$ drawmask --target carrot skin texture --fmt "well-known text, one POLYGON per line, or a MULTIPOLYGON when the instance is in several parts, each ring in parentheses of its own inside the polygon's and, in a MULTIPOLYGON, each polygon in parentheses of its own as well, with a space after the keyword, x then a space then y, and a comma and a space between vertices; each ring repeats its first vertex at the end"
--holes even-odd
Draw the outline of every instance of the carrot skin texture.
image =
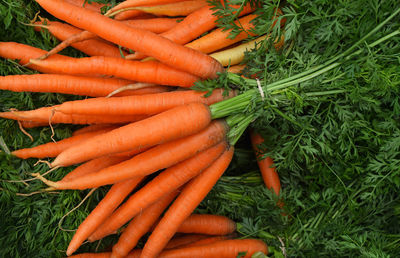
POLYGON ((186 235, 175 237, 174 237, 168 242, 164 248, 164 250, 172 249, 181 248, 184 246, 203 240, 210 237, 208 235, 198 234, 184 234, 186 235))
POLYGON ((132 196, 108 218, 106 222, 88 239, 92 241, 100 239, 114 232, 142 210, 156 201, 164 195, 178 188, 205 169, 220 156, 227 146, 226 142, 223 142, 213 147, 209 148, 198 154, 171 167, 164 171, 132 196))
POLYGON ((87 217, 80 225, 77 230, 67 249, 67 255, 71 255, 72 253, 76 251, 83 242, 116 208, 125 198, 143 179, 143 177, 139 177, 131 179, 125 181, 119 182, 113 185, 109 191, 103 199, 97 206, 87 217))
POLYGON ((265 141, 264 140, 261 135, 253 131, 250 135, 251 136, 251 140, 252 146, 257 157, 257 161, 264 183, 268 189, 273 190, 276 195, 279 195, 281 187, 279 176, 276 170, 273 166, 274 163, 272 159, 269 157, 262 159, 262 154, 260 148, 259 150, 259 145, 263 143, 265 141))
POLYGON ((175 69, 156 61, 143 62, 127 60, 121 58, 117 58, 98 56, 93 57, 79 58, 70 58, 70 62, 46 59, 38 61, 36 60, 30 60, 37 66, 52 70, 62 74, 101 74, 108 75, 135 81, 174 86, 189 87, 193 86, 194 82, 198 80, 198 77, 182 71, 175 69))
POLYGON ((199 152, 213 146, 223 140, 226 136, 227 126, 222 122, 216 121, 199 133, 154 147, 122 163, 103 170, 96 173, 96 177, 91 176, 70 182, 59 184, 57 181, 54 186, 59 189, 86 189, 113 183, 122 180, 137 176, 143 176, 154 172, 158 170, 172 166, 175 164, 193 156, 199 152))
POLYGON ((161 62, 183 71, 185 71, 203 78, 215 78, 218 72, 222 72, 223 68, 216 60, 202 53, 185 47, 172 42, 171 41, 151 32, 130 27, 124 24, 101 15, 78 7, 73 6, 60 0, 36 0, 41 6, 54 16, 71 24, 91 32, 109 41, 122 46, 142 53, 155 58, 161 62))
POLYGON ((87 133, 90 132, 101 130, 110 126, 112 125, 110 124, 94 124, 96 125, 91 125, 83 127, 72 132, 72 136, 74 136, 87 133))
POLYGON ((180 1, 175 3, 173 3, 164 4, 160 5, 144 6, 132 7, 136 10, 142 11, 143 12, 152 14, 158 16, 168 16, 170 17, 185 16, 189 15, 207 4, 208 3, 204 0, 188 0, 184 1, 180 1))
POLYGON ((205 197, 228 167, 233 156, 234 148, 230 147, 209 167, 185 186, 179 196, 170 207, 156 227, 148 239, 142 251, 141 258, 151 257, 157 257, 185 219, 189 216, 198 205, 205 197))
POLYGON ((92 114, 99 115, 103 114, 112 115, 129 115, 146 114, 148 115, 160 113, 169 109, 182 105, 195 102, 209 105, 221 101, 234 95, 233 91, 230 96, 224 97, 223 95, 224 89, 217 89, 209 96, 204 98, 205 92, 199 92, 191 90, 185 91, 177 91, 143 95, 114 98, 97 98, 65 102, 57 107, 57 111, 68 114, 84 114, 88 115, 92 114))
POLYGON ((186 245, 179 247, 182 248, 183 248, 195 246, 200 246, 209 244, 224 240, 233 239, 235 235, 236 234, 230 234, 228 235, 224 235, 209 237, 195 241, 186 245))
POLYGON ((21 149, 13 151, 12 155, 22 159, 35 158, 56 157, 58 155, 64 150, 91 137, 110 131, 116 128, 115 126, 111 126, 100 130, 86 133, 81 135, 69 137, 64 139, 57 142, 51 142, 40 145, 34 147, 21 149))
POLYGON ((101 8, 105 6, 106 6, 106 4, 96 3, 97 2, 88 3, 87 0, 64 0, 67 2, 76 6, 85 8, 89 10, 95 11, 96 12, 101 13, 101 8))
POLYGON ((127 0, 118 4, 112 8, 106 13, 109 14, 110 14, 118 10, 125 9, 131 7, 144 6, 155 5, 159 5, 163 4, 179 2, 183 1, 185 0, 127 0))
POLYGON ((137 19, 122 21, 129 26, 141 29, 150 31, 156 33, 161 33, 171 29, 172 28, 178 24, 178 19, 174 18, 155 18, 151 19, 137 19))
POLYGON ((192 233, 212 235, 225 235, 233 233, 236 229, 236 223, 230 219, 224 216, 215 215, 207 214, 191 214, 179 227, 177 231, 181 233, 192 233))
POLYGON ((111 258, 126 257, 131 250, 135 247, 137 243, 144 234, 148 232, 152 225, 155 223, 162 213, 178 194, 178 191, 172 191, 164 196, 156 202, 144 210, 129 223, 127 228, 123 232, 119 238, 118 242, 113 246, 112 251, 111 258))

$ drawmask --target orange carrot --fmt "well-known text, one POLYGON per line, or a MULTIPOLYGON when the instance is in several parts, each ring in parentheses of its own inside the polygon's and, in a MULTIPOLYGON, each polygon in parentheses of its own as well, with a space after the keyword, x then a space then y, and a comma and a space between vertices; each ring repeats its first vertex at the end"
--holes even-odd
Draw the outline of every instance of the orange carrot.
MULTIPOLYGON (((57 107, 56 111, 68 114, 90 114, 99 115, 103 114, 112 115, 112 114, 119 115, 156 114, 181 105, 197 102, 210 105, 228 98, 223 96, 224 89, 217 89, 209 96, 204 98, 205 92, 199 92, 191 90, 185 91, 176 91, 143 95, 112 98, 95 98, 65 102, 57 107)), ((230 95, 233 96, 234 92, 230 95)))
POLYGON ((175 69, 156 61, 146 62, 133 61, 117 58, 98 56, 82 58, 72 58, 68 61, 58 61, 53 59, 39 60, 31 60, 32 63, 40 67, 48 68, 63 74, 92 74, 97 73, 107 75, 111 75, 117 77, 135 81, 175 86, 187 87, 191 87, 199 78, 188 73, 175 69))
POLYGON ((112 124, 93 124, 95 125, 91 125, 83 127, 72 132, 72 136, 74 136, 90 132, 101 130, 110 126, 112 124))
POLYGON ((90 139, 81 144, 76 145, 64 151, 53 161, 52 166, 66 166, 78 163, 101 156, 130 150, 140 146, 145 147, 152 146, 170 141, 194 134, 202 130, 207 127, 211 120, 211 114, 207 105, 200 103, 191 103, 186 105, 180 106, 174 108, 140 121, 126 125, 102 135, 90 139), (164 127, 159 125, 168 125, 168 130, 164 127))
MULTIPOLYGON (((98 39, 96 35, 96 38, 86 40, 70 44, 73 47, 90 56, 107 56, 120 58, 121 54, 120 50, 115 46, 99 39, 98 39)), ((37 22, 33 24, 41 25, 34 28, 39 31, 43 28, 47 29, 50 33, 58 39, 64 41, 73 36, 82 32, 82 30, 69 25, 64 23, 54 21, 42 20, 41 22, 37 22)), ((125 55, 128 54, 124 51, 121 52, 125 55)), ((62 43, 65 44, 65 42, 62 43)))
POLYGON ((129 10, 137 10, 143 12, 152 14, 158 16, 168 16, 173 17, 182 16, 186 16, 192 13, 208 3, 204 0, 189 0, 185 1, 179 1, 179 2, 160 5, 142 6, 130 7, 118 10, 114 12, 109 14, 109 16, 113 16, 118 13, 129 10))
POLYGON ((161 33, 171 29, 172 28, 178 24, 178 19, 176 18, 154 18, 150 19, 137 19, 122 21, 126 24, 132 27, 136 28, 150 31, 156 33, 161 33))
POLYGON ((274 164, 273 160, 269 157, 265 157, 264 159, 260 148, 258 146, 264 142, 264 140, 261 135, 253 131, 252 131, 250 135, 251 135, 251 141, 255 154, 256 152, 258 166, 259 166, 264 183, 268 189, 269 189, 273 190, 276 195, 279 195, 281 187, 279 176, 274 166, 272 165, 274 164))
POLYGON ((80 225, 77 230, 67 249, 67 255, 69 255, 76 251, 83 242, 116 208, 125 198, 143 179, 143 177, 137 177, 135 178, 119 182, 113 185, 109 191, 96 207, 86 218, 80 225))
POLYGON ((32 128, 46 126, 50 125, 47 123, 49 122, 42 122, 26 121, 18 121, 20 122, 22 127, 25 128, 32 128))
POLYGON ((215 121, 205 129, 198 133, 181 139, 159 145, 144 152, 123 163, 104 169, 96 173, 96 177, 92 176, 69 182, 56 183, 46 182, 46 183, 59 189, 82 189, 91 188, 112 183, 136 176, 143 176, 154 172, 161 169, 169 167, 193 156, 199 152, 208 148, 216 144, 224 139, 226 135, 226 126, 223 122, 215 121))
MULTIPOLYGON (((198 205, 205 197, 218 180, 229 165, 233 155, 233 146, 230 149, 226 151, 209 167, 201 174, 195 178, 185 186, 179 196, 170 207, 156 227, 150 236, 142 251, 141 257, 145 258, 148 257, 157 257, 157 256, 175 233, 184 220, 189 216, 198 205)), ((191 256, 195 258, 200 256, 191 256)))
POLYGON ((191 214, 178 228, 177 232, 184 233, 194 233, 212 235, 226 235, 232 233, 236 230, 236 223, 230 219, 224 216, 215 215, 207 214, 191 214))
POLYGON ((105 15, 109 16, 110 14, 115 13, 115 11, 132 7, 143 6, 156 5, 160 5, 169 3, 180 2, 185 0, 127 0, 120 3, 113 7, 109 10, 107 12, 105 15))
POLYGON ((102 124, 106 123, 110 124, 117 124, 128 123, 141 120, 149 116, 143 115, 131 116, 101 115, 93 115, 65 114, 58 112, 54 112, 54 107, 43 107, 35 110, 25 111, 20 111, 0 112, 0 118, 12 119, 22 121, 45 122, 48 124, 57 124, 61 123, 70 124, 102 124))
POLYGON ((221 28, 219 28, 198 39, 191 42, 185 45, 190 48, 195 49, 204 53, 210 53, 228 46, 254 35, 251 31, 253 27, 251 21, 257 17, 257 15, 248 15, 242 18, 235 22, 239 26, 244 30, 237 35, 233 39, 228 37, 231 32, 230 30, 224 30, 221 28))
POLYGON ((183 234, 185 235, 178 236, 174 236, 166 245, 164 249, 164 250, 180 248, 182 247, 201 240, 209 238, 209 236, 208 235, 198 234, 183 234))
POLYGON ((203 78, 215 78, 218 72, 224 71, 222 67, 217 61, 202 53, 185 47, 172 42, 171 41, 151 32, 130 27, 120 22, 111 19, 94 12, 77 7, 60 0, 36 0, 41 6, 54 16, 71 24, 91 32, 111 42, 155 58, 161 62, 183 71, 185 71, 203 78))
POLYGON ((224 240, 233 239, 235 236, 235 234, 228 234, 230 235, 225 235, 209 237, 195 241, 186 245, 181 246, 178 248, 184 248, 188 247, 205 245, 213 243, 224 240))
POLYGON ((107 5, 105 4, 104 4, 93 2, 90 3, 86 0, 64 0, 67 2, 76 6, 82 7, 96 12, 101 13, 101 8, 107 5))
POLYGON ((116 128, 115 126, 111 126, 100 130, 86 133, 81 135, 69 137, 64 139, 57 142, 51 142, 37 146, 29 148, 20 149, 12 152, 12 155, 22 159, 32 158, 36 158, 55 157, 60 154, 63 150, 94 136, 99 135, 112 130, 116 128))
POLYGON ((156 202, 145 209, 129 223, 127 228, 123 232, 119 238, 118 242, 114 245, 112 251, 111 258, 126 257, 130 251, 134 248, 139 240, 144 234, 148 232, 152 225, 155 223, 162 213, 178 194, 178 191, 172 191, 161 198, 156 202))
POLYGON ((175 165, 170 167, 159 175, 133 195, 104 222, 102 226, 97 229, 89 239, 91 241, 100 239, 114 232, 142 210, 150 205, 167 193, 175 190, 200 173, 216 160, 220 156, 227 146, 226 142, 223 142, 194 156, 175 165))
MULTIPOLYGON (((218 241, 211 243, 197 246, 185 247, 180 248, 167 250, 160 253, 159 258, 185 258, 196 257, 209 258, 216 257, 225 258, 238 257, 239 253, 247 253, 240 257, 249 258, 256 252, 261 252, 268 255, 268 248, 266 244, 260 240, 254 239, 235 239, 233 240, 228 240, 218 241)), ((142 252, 140 257, 148 257, 145 253, 146 247, 145 247, 142 252)))

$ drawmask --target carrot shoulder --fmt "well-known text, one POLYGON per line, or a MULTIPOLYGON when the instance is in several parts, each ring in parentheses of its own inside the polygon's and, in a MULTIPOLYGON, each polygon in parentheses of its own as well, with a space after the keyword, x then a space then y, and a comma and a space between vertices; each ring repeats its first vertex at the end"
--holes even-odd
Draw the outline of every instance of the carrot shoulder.
POLYGON ((133 28, 127 25, 94 12, 77 7, 60 0, 36 0, 40 5, 54 16, 71 24, 91 32, 109 41, 135 51, 138 51, 146 55, 151 56, 164 63, 178 69, 189 72, 202 78, 215 78, 218 72, 223 71, 223 67, 214 59, 200 52, 182 46, 151 32, 133 28))

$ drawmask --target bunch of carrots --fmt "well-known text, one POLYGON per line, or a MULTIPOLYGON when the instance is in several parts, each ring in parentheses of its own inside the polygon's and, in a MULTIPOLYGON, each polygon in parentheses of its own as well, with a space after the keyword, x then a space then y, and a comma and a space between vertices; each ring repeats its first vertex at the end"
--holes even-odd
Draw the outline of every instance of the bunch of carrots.
MULTIPOLYGON (((237 8, 238 23, 245 30, 232 39, 227 36, 231 32, 216 28, 217 18, 206 0, 127 0, 111 8, 97 3, 89 4, 82 0, 35 0, 45 10, 66 23, 41 18, 29 24, 39 31, 45 29, 63 42, 49 52, 34 47, 12 42, 0 42, 0 57, 18 60, 20 64, 42 73, 41 74, 4 76, 0 78, 0 89, 14 91, 49 92, 93 97, 29 111, 12 110, 0 113, 0 117, 15 120, 24 128, 60 124, 74 124, 89 125, 74 132, 70 138, 30 148, 17 150, 11 153, 20 158, 53 158, 48 173, 60 167, 81 164, 58 182, 48 181, 43 174, 31 174, 49 186, 46 190, 81 189, 94 189, 106 185, 112 185, 105 197, 77 229, 67 251, 68 256, 73 254, 85 240, 94 241, 118 232, 127 223, 111 253, 75 255, 78 257, 235 257, 243 251, 247 258, 257 252, 268 253, 266 243, 255 239, 234 239, 235 223, 228 218, 220 216, 192 214, 231 163, 236 140, 255 118, 237 115, 251 100, 247 95, 221 89, 208 93, 189 89, 196 81, 217 78, 227 65, 232 73, 244 67, 235 65, 243 61, 244 51, 269 35, 261 35, 256 41, 241 44, 242 40, 254 35, 251 31, 256 6, 231 6, 237 8), (70 45, 91 57, 73 58, 56 53, 70 45), (140 238, 151 231, 143 249, 134 249, 140 238), (162 171, 151 180, 146 180, 147 175, 162 171), (104 15, 100 12, 103 7, 110 8, 104 15), (191 235, 175 236, 177 232, 191 235)), ((259 163, 266 186, 279 195, 280 183, 271 158, 261 159, 259 145, 264 141, 256 132, 252 132, 252 144, 260 159, 259 163)), ((282 45, 283 39, 275 41, 277 49, 282 45)))

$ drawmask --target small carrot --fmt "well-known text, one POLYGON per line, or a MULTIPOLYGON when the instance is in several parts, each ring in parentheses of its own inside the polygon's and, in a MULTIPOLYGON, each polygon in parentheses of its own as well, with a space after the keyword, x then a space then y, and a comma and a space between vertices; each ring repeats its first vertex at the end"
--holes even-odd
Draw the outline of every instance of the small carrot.
POLYGON ((250 135, 251 135, 251 140, 252 146, 257 157, 257 162, 260 169, 263 180, 267 188, 273 190, 278 197, 281 189, 281 186, 278 173, 273 165, 274 164, 273 160, 269 157, 265 157, 265 158, 262 157, 262 153, 258 145, 263 144, 264 140, 261 135, 253 131, 252 131, 250 135))
POLYGON ((178 191, 172 191, 161 198, 156 202, 145 209, 129 223, 127 227, 123 232, 119 238, 118 242, 113 246, 112 251, 111 258, 126 257, 131 250, 135 247, 137 243, 144 234, 148 232, 152 225, 155 223, 162 213, 178 194, 178 191))
POLYGON ((216 89, 210 96, 204 97, 207 92, 200 92, 191 90, 185 91, 176 91, 152 94, 111 98, 95 98, 65 102, 57 107, 56 111, 68 114, 90 114, 99 115, 103 114, 110 115, 131 115, 146 114, 148 115, 160 113, 169 109, 182 105, 196 102, 210 105, 228 98, 235 94, 231 92, 231 96, 223 97, 224 89, 216 89))
POLYGON ((230 219, 224 216, 207 214, 191 214, 178 228, 177 232, 184 233, 192 233, 212 235, 225 235, 233 233, 236 229, 236 223, 230 219))
POLYGON ((135 81, 174 86, 189 87, 193 86, 195 81, 199 79, 198 77, 182 71, 175 69, 156 61, 144 62, 125 60, 121 58, 116 58, 100 56, 93 56, 95 57, 77 58, 70 58, 69 61, 63 61, 59 62, 55 59, 37 60, 30 60, 35 65, 43 68, 47 68, 62 74, 104 74, 135 81))
POLYGON ((29 148, 20 149, 12 152, 12 155, 22 159, 32 158, 36 158, 55 157, 61 153, 65 149, 70 147, 91 137, 102 134, 116 128, 115 126, 111 126, 97 131, 92 132, 88 132, 77 136, 73 136, 68 138, 66 138, 57 142, 51 142, 37 146, 29 148))
MULTIPOLYGON (((97 35, 94 39, 83 40, 75 43, 69 44, 74 48, 90 56, 107 56, 120 58, 121 54, 120 50, 115 46, 97 38, 97 35)), ((43 20, 32 25, 37 25, 34 29, 39 31, 43 28, 48 30, 53 36, 62 41, 68 40, 69 38, 82 32, 82 30, 69 25, 64 23, 53 21, 43 20)), ((126 55, 127 53, 121 49, 122 54, 126 55)), ((64 41, 63 44, 67 44, 64 41)))
POLYGON ((217 144, 225 138, 227 129, 223 122, 215 121, 199 133, 180 139, 159 145, 144 152, 123 163, 104 169, 96 173, 96 177, 90 176, 69 182, 44 182, 59 189, 82 189, 91 188, 112 183, 136 176, 143 176, 154 172, 161 169, 169 167, 193 156, 199 152, 217 144))
POLYGON ((66 166, 78 163, 101 156, 130 150, 140 146, 147 147, 163 143, 188 136, 199 132, 208 126, 211 120, 211 115, 208 106, 200 103, 191 103, 186 105, 180 106, 174 108, 140 121, 126 125, 102 135, 91 139, 68 149, 63 152, 52 162, 52 166, 66 166), (161 125, 168 125, 168 131, 161 125))
MULTIPOLYGON (((184 220, 189 216, 198 205, 205 197, 218 180, 229 165, 233 155, 233 146, 230 149, 225 151, 215 162, 202 173, 186 185, 185 186, 180 194, 167 211, 150 236, 145 245, 142 251, 141 257, 145 258, 148 257, 156 257, 175 233, 184 220)), ((194 257, 200 257, 195 255, 194 257)))
POLYGON ((111 42, 155 58, 161 62, 177 69, 191 73, 202 78, 215 78, 218 72, 223 71, 223 67, 214 59, 200 52, 182 46, 151 32, 133 28, 118 21, 113 20, 97 13, 74 6, 60 0, 36 0, 43 8, 56 17, 69 23, 75 26, 91 32, 111 42))
POLYGON ((150 205, 167 193, 177 189, 205 169, 220 156, 227 146, 226 141, 209 148, 196 155, 175 165, 168 168, 128 199, 121 207, 117 209, 89 239, 91 241, 100 239, 114 232, 142 210, 150 205))
POLYGON ((67 249, 67 255, 70 255, 77 250, 82 243, 115 209, 125 198, 143 179, 143 177, 137 177, 135 178, 119 182, 113 185, 104 198, 100 202, 96 207, 86 218, 80 225, 77 230, 67 249))

